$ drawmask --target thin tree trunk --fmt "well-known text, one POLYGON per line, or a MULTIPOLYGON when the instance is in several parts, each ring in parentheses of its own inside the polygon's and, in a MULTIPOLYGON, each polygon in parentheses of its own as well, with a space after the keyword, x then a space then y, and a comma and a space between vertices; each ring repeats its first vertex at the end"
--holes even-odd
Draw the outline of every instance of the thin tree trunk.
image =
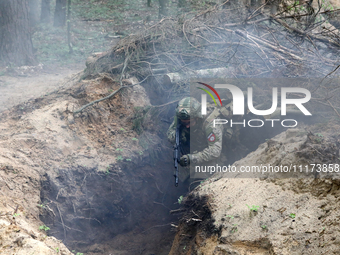
POLYGON ((18 66, 25 65, 33 65, 37 63, 33 54, 33 46, 31 38, 31 32, 29 20, 29 13, 28 0, 1 0, 0 3, 0 60, 9 65, 13 64, 18 66))
POLYGON ((69 49, 69 53, 72 54, 73 52, 73 50, 71 40, 70 25, 71 27, 71 0, 68 0, 67 5, 67 36, 69 49))
POLYGON ((167 16, 167 4, 168 0, 158 0, 159 2, 159 19, 163 18, 163 17, 167 16))
POLYGON ((54 26, 57 27, 61 27, 65 26, 66 20, 66 14, 67 0, 56 0, 56 5, 54 17, 54 26))
POLYGON ((41 5, 41 15, 40 19, 41 23, 49 23, 51 20, 50 2, 50 1, 51 0, 42 0, 41 5))

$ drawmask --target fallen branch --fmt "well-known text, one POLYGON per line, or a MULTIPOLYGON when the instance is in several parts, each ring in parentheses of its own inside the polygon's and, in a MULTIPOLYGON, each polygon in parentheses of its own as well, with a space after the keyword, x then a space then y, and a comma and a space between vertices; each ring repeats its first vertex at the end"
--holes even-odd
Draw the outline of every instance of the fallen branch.
POLYGON ((187 220, 186 219, 186 223, 189 223, 191 221, 195 221, 200 222, 203 220, 199 219, 191 218, 187 220))
POLYGON ((324 78, 324 79, 329 76, 333 73, 339 69, 340 65, 338 65, 333 71, 327 74, 324 78))
MULTIPOLYGON (((241 22, 235 23, 224 24, 225 27, 232 27, 244 25, 253 25, 257 23, 274 19, 295 19, 307 16, 311 16, 310 15, 309 13, 296 15, 297 14, 286 16, 279 16, 284 12, 280 13, 279 13, 274 16, 258 19, 250 22, 248 21, 255 17, 252 16, 248 17, 245 21, 241 22)), ((328 14, 335 13, 340 11, 340 9, 336 9, 332 11, 329 10, 321 12, 319 12, 319 16, 321 14, 328 14)))
POLYGON ((236 34, 241 36, 245 38, 246 39, 253 40, 258 42, 274 50, 284 54, 289 55, 294 58, 298 60, 302 61, 303 59, 296 55, 290 52, 290 50, 282 47, 283 46, 276 46, 269 43, 262 39, 257 38, 247 33, 240 30, 236 30, 235 32, 236 34))
POLYGON ((163 107, 173 103, 175 103, 181 100, 179 99, 180 100, 176 100, 160 105, 154 105, 150 107, 153 107, 158 108, 159 107, 163 107))
POLYGON ((336 109, 331 103, 328 99, 327 101, 329 104, 331 106, 338 116, 340 119, 340 114, 339 113, 336 109))
POLYGON ((113 92, 109 95, 105 97, 91 102, 83 106, 79 109, 74 112, 73 111, 73 116, 74 115, 81 112, 82 111, 86 108, 90 106, 100 102, 108 99, 112 97, 116 94, 121 90, 124 88, 132 87, 133 86, 138 85, 144 82, 149 76, 148 76, 140 82, 127 86, 122 86, 117 90, 113 92))
POLYGON ((120 91, 122 89, 126 87, 127 86, 124 86, 120 87, 120 88, 109 95, 105 97, 94 101, 86 105, 85 105, 78 110, 73 113, 74 114, 80 113, 82 111, 86 108, 96 103, 98 103, 105 100, 110 98, 120 91))
POLYGON ((142 234, 150 230, 151 229, 160 227, 169 226, 170 225, 171 227, 172 223, 168 223, 168 224, 161 225, 157 225, 153 226, 142 232, 141 231, 142 234))
POLYGON ((64 240, 66 240, 66 231, 62 216, 61 212, 59 208, 58 203, 56 203, 57 208, 60 216, 61 221, 64 231, 64 240))
POLYGON ((190 71, 185 73, 169 73, 164 75, 163 78, 163 83, 167 85, 168 85, 188 79, 197 78, 210 78, 224 76, 230 74, 230 69, 228 70, 227 68, 224 67, 220 68, 206 69, 190 71))
POLYGON ((297 33, 301 35, 308 36, 312 38, 320 41, 323 42, 329 43, 339 47, 340 45, 340 44, 332 40, 324 38, 325 37, 316 36, 318 35, 309 34, 296 28, 289 26, 287 23, 280 19, 273 16, 272 17, 273 19, 283 26, 287 28, 287 29, 297 33))
POLYGON ((77 219, 92 220, 96 221, 100 224, 102 224, 98 219, 94 218, 89 218, 78 216, 73 219, 77 219))
POLYGON ((186 211, 186 209, 182 208, 174 210, 172 210, 170 212, 170 214, 179 213, 186 211))

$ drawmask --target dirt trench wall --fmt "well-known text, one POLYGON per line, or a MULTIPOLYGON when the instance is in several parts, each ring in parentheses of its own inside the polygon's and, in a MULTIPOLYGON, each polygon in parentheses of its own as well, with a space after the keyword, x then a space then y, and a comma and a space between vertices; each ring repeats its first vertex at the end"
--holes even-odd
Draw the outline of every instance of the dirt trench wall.
MULTIPOLYGON (((210 198, 204 203, 210 209, 216 233, 208 232, 205 227, 207 220, 201 212, 195 207, 185 205, 193 203, 189 196, 184 204, 185 211, 171 250, 170 254, 211 254, 215 255, 232 254, 236 255, 253 254, 297 255, 306 254, 339 254, 339 233, 340 209, 338 204, 340 197, 339 180, 338 173, 319 173, 316 177, 314 173, 300 175, 300 178, 286 178, 282 176, 263 175, 263 178, 227 178, 221 174, 216 174, 195 189, 192 196, 210 198)), ((259 146, 257 150, 238 162, 233 165, 251 165, 255 166, 261 164, 283 165, 292 164, 297 166, 316 163, 339 164, 339 138, 337 134, 340 127, 333 125, 315 127, 308 129, 319 135, 312 135, 308 130, 298 129, 291 129, 279 135, 259 146)))
POLYGON ((52 236, 47 236, 46 227, 39 219, 41 207, 40 196, 40 176, 39 172, 41 169, 29 149, 33 146, 37 145, 35 140, 27 134, 19 131, 27 128, 27 125, 21 125, 13 121, 1 122, 0 161, 0 254, 17 255, 15 254, 26 255, 36 254, 41 255, 54 254, 57 252, 62 255, 70 255, 71 253, 61 241, 52 236))
MULTIPOLYGON (((0 170, 0 198, 1 249, 14 254, 30 254, 35 251, 39 254, 54 254, 58 249, 60 254, 72 254, 56 237, 64 242, 70 250, 91 254, 117 253, 122 254, 137 254, 142 251, 147 254, 168 254, 174 234, 170 223, 178 219, 167 212, 175 207, 174 201, 185 192, 184 187, 176 189, 173 184, 173 176, 172 151, 161 140, 153 126, 149 124, 141 136, 134 130, 135 119, 144 120, 136 112, 142 113, 151 105, 143 87, 139 85, 123 90, 111 99, 94 105, 77 115, 73 115, 74 111, 89 102, 104 97, 117 89, 117 84, 107 77, 95 80, 75 82, 64 89, 43 98, 29 101, 11 110, 1 114, 1 125, 0 158, 2 163, 0 170)), ((126 84, 138 82, 130 79, 126 84)))
MULTIPOLYGON (((171 199, 177 199, 172 195, 161 192, 167 192, 163 187, 171 188, 168 180, 163 178, 165 173, 151 166, 144 166, 132 167, 125 164, 119 170, 112 167, 107 170, 110 172, 99 173, 94 169, 88 169, 80 167, 76 169, 59 169, 59 176, 45 176, 42 187, 41 200, 54 211, 56 215, 52 215, 47 211, 39 218, 52 229, 51 234, 64 241, 67 246, 84 251, 89 251, 89 245, 108 243, 118 235, 125 234, 137 229, 146 230, 153 225, 167 224, 168 207, 172 207, 171 199)), ((165 242, 160 239, 159 243, 165 242)))

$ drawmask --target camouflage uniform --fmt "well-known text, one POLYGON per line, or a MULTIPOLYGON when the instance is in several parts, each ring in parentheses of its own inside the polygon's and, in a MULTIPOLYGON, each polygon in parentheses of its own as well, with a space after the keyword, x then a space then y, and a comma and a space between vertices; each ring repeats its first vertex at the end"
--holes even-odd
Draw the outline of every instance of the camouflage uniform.
POLYGON ((207 115, 203 117, 201 114, 201 108, 200 104, 196 99, 188 97, 180 101, 176 109, 176 115, 173 122, 167 132, 168 139, 171 143, 175 143, 175 136, 177 124, 179 120, 196 119, 196 124, 192 127, 190 127, 190 131, 186 128, 182 126, 180 137, 182 147, 184 147, 184 154, 188 154, 191 163, 198 164, 207 162, 219 158, 222 150, 223 125, 219 125, 213 126, 213 120, 220 115, 219 109, 211 107, 207 109, 207 115), (191 147, 191 154, 187 149, 191 147), (189 143, 191 134, 191 144, 189 143))

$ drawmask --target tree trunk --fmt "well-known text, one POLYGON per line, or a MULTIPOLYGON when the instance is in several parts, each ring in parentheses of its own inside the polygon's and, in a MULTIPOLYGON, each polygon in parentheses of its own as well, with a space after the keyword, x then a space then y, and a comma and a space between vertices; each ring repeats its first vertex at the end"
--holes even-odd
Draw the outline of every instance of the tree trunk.
POLYGON ((168 0, 159 0, 159 19, 163 18, 163 17, 167 16, 167 4, 168 0))
POLYGON ((51 19, 50 4, 50 0, 42 0, 41 7, 41 15, 40 19, 41 23, 49 23, 51 19))
POLYGON ((29 5, 29 15, 30 23, 31 27, 32 27, 36 26, 39 20, 38 18, 39 16, 39 0, 30 0, 28 1, 29 5))
POLYGON ((54 17, 54 27, 61 27, 65 26, 66 20, 66 12, 67 0, 56 0, 56 5, 54 17))
POLYGON ((222 68, 205 69, 197 70, 189 72, 184 73, 186 74, 180 73, 168 73, 163 76, 163 84, 168 85, 174 84, 174 83, 183 81, 190 78, 194 78, 200 79, 205 78, 222 77, 226 77, 231 74, 234 70, 230 68, 220 67, 222 68))
POLYGON ((28 0, 1 0, 0 3, 0 60, 9 65, 13 64, 18 66, 25 65, 35 65, 36 63, 33 53, 33 47, 31 37, 31 33, 29 19, 29 13, 28 0))
POLYGON ((69 49, 69 53, 72 54, 73 52, 72 44, 71 41, 71 31, 70 33, 71 27, 71 0, 67 0, 67 36, 69 49))
POLYGON ((147 7, 151 7, 151 0, 147 0, 147 7))

